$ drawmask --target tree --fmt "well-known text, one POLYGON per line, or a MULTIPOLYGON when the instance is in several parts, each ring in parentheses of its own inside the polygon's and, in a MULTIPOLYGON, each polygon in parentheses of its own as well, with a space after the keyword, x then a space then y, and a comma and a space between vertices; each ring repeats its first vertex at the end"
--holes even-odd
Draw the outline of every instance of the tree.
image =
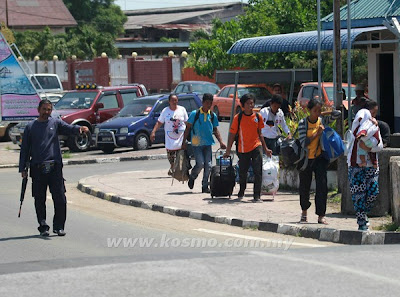
POLYGON ((32 59, 38 54, 42 60, 51 60, 53 55, 57 55, 60 59, 66 59, 72 55, 82 59, 91 59, 105 52, 111 57, 117 57, 118 51, 114 44, 117 37, 124 32, 123 25, 127 19, 121 10, 120 7, 114 4, 114 0, 64 0, 64 2, 78 23, 77 27, 67 29, 65 34, 53 35, 48 27, 41 32, 26 31, 22 32, 15 32, 16 43, 24 57, 27 59, 32 59))
MULTIPOLYGON (((316 77, 317 59, 316 51, 311 51, 287 53, 271 53, 228 55, 227 52, 234 42, 242 38, 248 38, 258 36, 266 36, 296 32, 308 31, 317 29, 317 4, 315 0, 250 0, 244 14, 234 20, 224 23, 218 20, 214 20, 211 31, 207 36, 204 31, 196 33, 191 36, 193 41, 190 45, 191 53, 187 65, 194 68, 198 74, 212 77, 215 69, 223 70, 238 67, 254 69, 305 68, 314 68, 316 77)), ((327 81, 332 81, 332 55, 324 53, 325 64, 323 79, 327 81)), ((327 15, 333 11, 333 0, 323 0, 321 4, 321 16, 327 15)), ((366 66, 366 56, 360 51, 353 51, 354 60, 366 66)), ((365 76, 365 67, 353 67, 356 71, 355 75, 357 78, 365 76)), ((345 4, 347 0, 341 0, 341 4, 345 4)))

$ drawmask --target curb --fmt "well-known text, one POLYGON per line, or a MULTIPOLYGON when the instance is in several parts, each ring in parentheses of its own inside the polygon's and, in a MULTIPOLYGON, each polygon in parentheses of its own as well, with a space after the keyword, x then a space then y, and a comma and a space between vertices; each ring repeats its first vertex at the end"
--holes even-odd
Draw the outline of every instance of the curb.
POLYGON ((255 228, 261 231, 271 232, 300 237, 316 239, 322 241, 352 245, 371 245, 394 244, 400 244, 400 233, 394 232, 380 232, 376 231, 368 232, 335 229, 331 228, 315 228, 307 226, 299 226, 295 224, 280 224, 271 222, 257 221, 248 221, 241 219, 215 215, 215 214, 176 208, 176 207, 160 205, 145 201, 134 199, 127 197, 121 197, 113 193, 105 193, 89 185, 85 185, 80 180, 77 187, 80 191, 98 198, 125 205, 146 209, 180 217, 184 217, 245 228, 255 228))
MULTIPOLYGON (((167 155, 165 154, 159 154, 157 155, 148 155, 140 156, 124 157, 120 157, 98 158, 93 159, 75 160, 63 160, 63 165, 75 165, 92 164, 99 163, 97 164, 108 163, 114 163, 126 161, 135 161, 152 160, 156 160, 167 159, 167 155)), ((3 164, 5 165, 0 165, 0 169, 5 168, 18 168, 20 164, 3 164)))

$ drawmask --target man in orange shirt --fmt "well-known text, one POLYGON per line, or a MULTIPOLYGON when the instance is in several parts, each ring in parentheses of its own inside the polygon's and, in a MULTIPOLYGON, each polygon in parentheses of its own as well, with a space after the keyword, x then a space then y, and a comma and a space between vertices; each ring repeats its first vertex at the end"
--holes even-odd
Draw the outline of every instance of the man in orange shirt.
POLYGON ((230 128, 227 149, 224 157, 228 157, 231 152, 231 148, 237 134, 238 136, 238 147, 239 167, 240 189, 238 195, 239 200, 243 198, 247 182, 247 174, 250 164, 252 164, 254 175, 254 187, 253 194, 254 202, 263 202, 260 198, 261 190, 262 175, 263 149, 269 157, 273 152, 267 148, 263 137, 261 134, 261 130, 264 126, 264 125, 261 115, 253 112, 255 99, 253 94, 246 94, 241 97, 240 102, 243 108, 243 112, 235 116, 230 128))

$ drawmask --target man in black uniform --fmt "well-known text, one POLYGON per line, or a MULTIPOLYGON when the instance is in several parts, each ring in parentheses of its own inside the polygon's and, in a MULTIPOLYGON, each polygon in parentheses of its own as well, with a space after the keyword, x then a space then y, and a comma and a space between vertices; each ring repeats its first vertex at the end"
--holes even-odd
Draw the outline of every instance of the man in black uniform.
POLYGON ((39 118, 29 123, 25 129, 20 153, 19 170, 23 178, 27 176, 27 164, 30 164, 30 175, 32 179, 32 195, 35 200, 35 206, 37 218, 39 225, 38 229, 41 236, 49 236, 49 227, 46 222, 46 193, 48 185, 52 196, 55 211, 53 221, 53 232, 60 236, 66 235, 64 228, 66 217, 66 203, 65 188, 62 170, 63 165, 58 136, 59 134, 66 135, 82 133, 89 131, 88 127, 82 126, 70 125, 60 119, 51 117, 52 109, 52 103, 46 99, 40 102, 38 108, 39 118))

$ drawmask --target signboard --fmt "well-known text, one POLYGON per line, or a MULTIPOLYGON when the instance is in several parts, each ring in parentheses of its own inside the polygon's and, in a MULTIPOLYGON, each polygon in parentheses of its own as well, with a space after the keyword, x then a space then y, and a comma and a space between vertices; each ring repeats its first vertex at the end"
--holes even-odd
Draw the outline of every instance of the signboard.
POLYGON ((26 75, 13 52, 2 34, 0 32, 0 101, 1 105, 0 112, 0 120, 7 121, 16 121, 31 120, 38 117, 37 107, 41 99, 40 98, 31 82, 26 75))

